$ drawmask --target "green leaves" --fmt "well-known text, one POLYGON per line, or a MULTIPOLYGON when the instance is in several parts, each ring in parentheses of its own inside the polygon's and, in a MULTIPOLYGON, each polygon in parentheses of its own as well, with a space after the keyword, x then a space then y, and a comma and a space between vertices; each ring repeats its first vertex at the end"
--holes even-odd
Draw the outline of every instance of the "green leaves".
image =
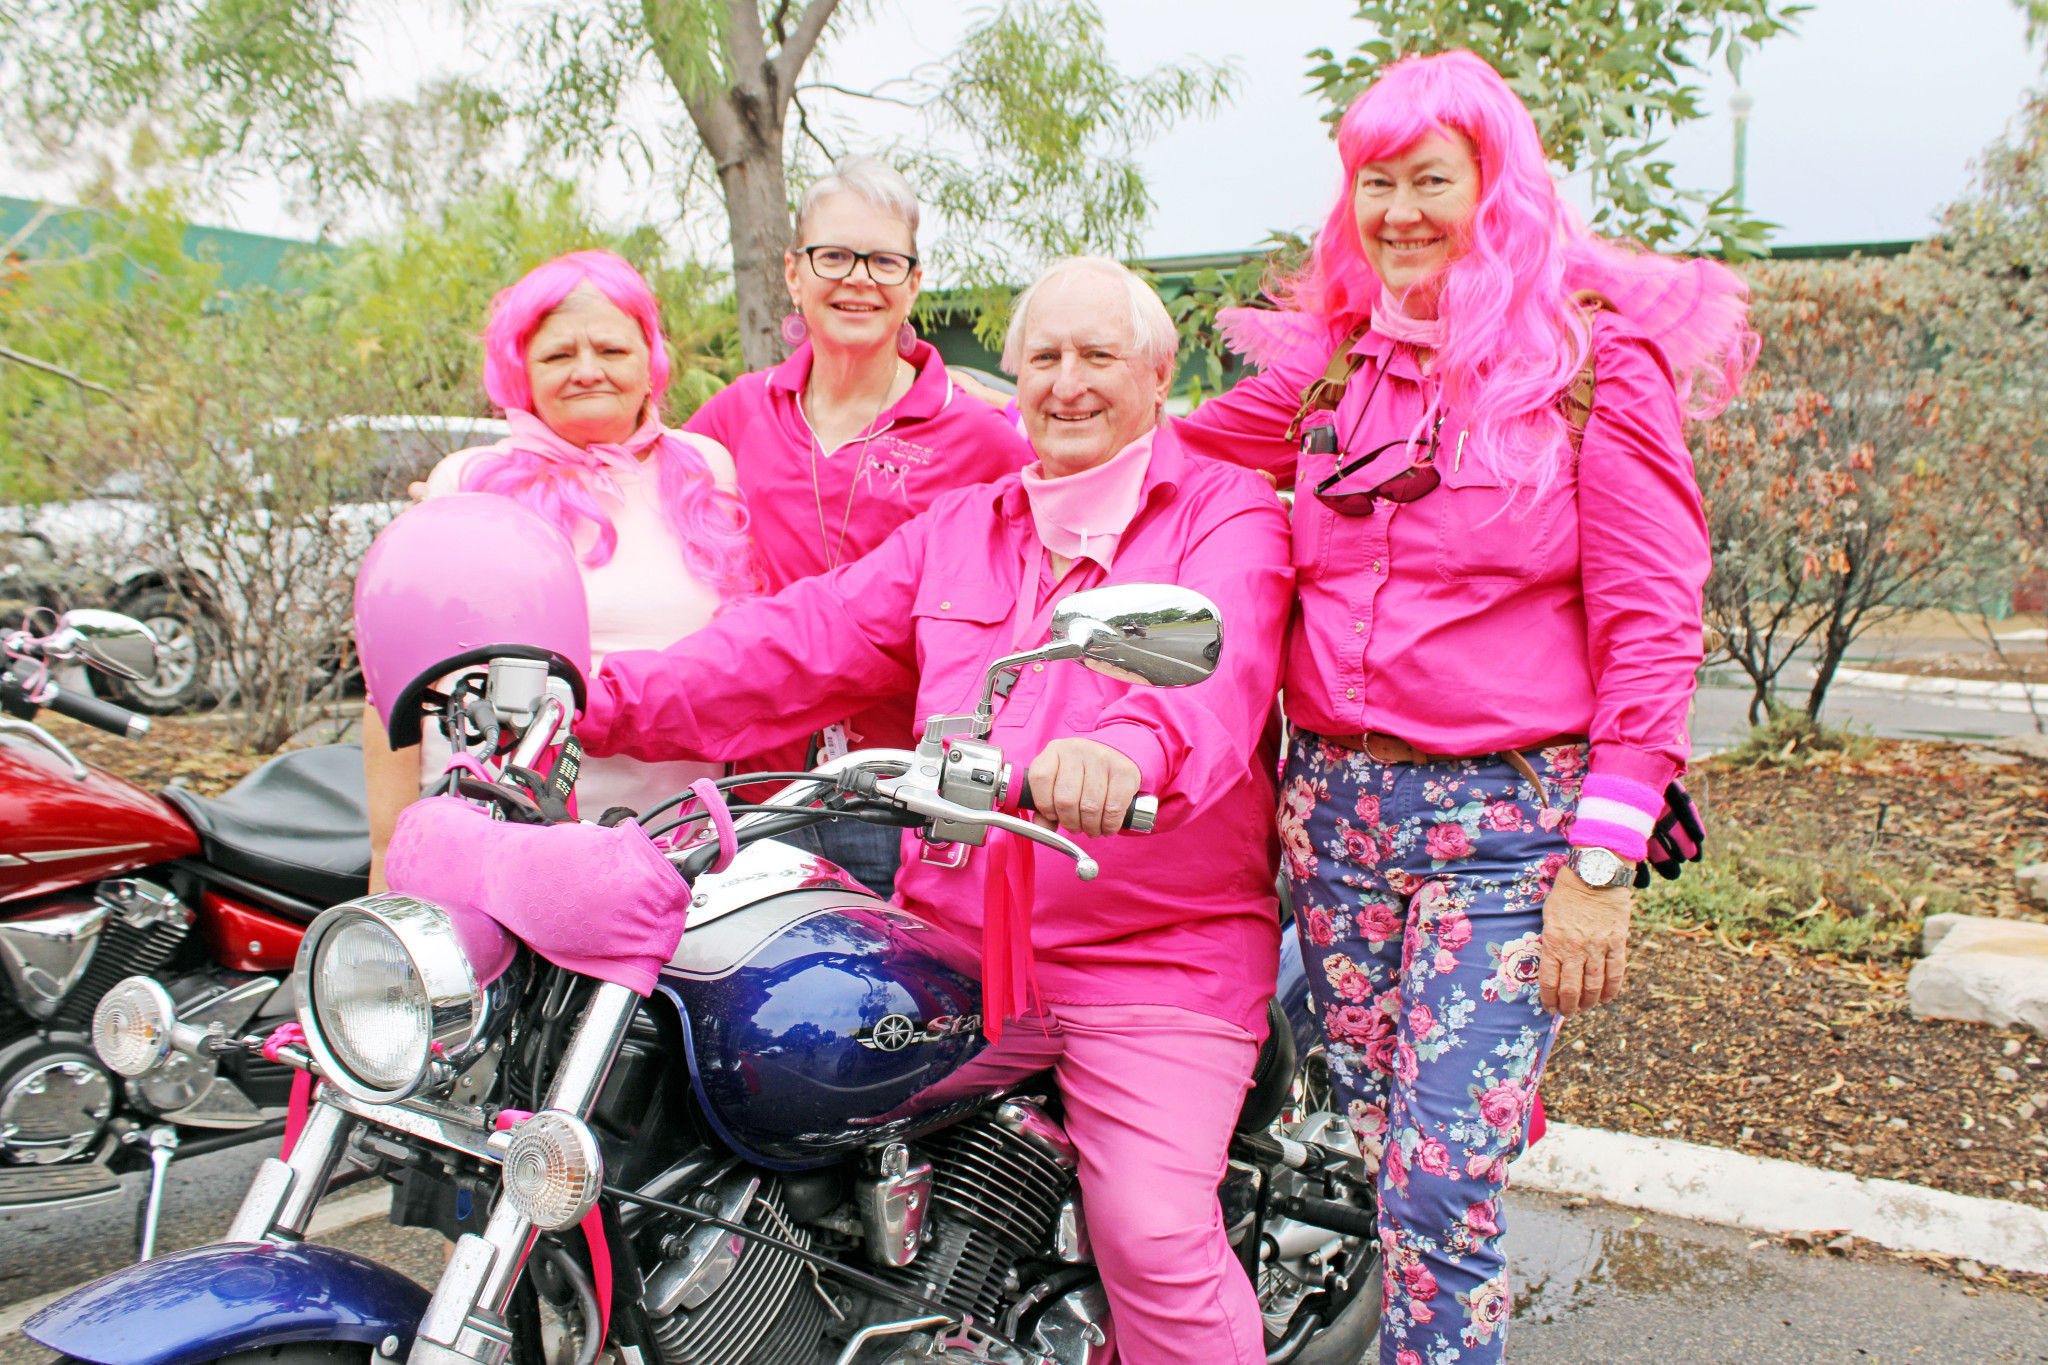
POLYGON ((1657 158, 1668 130, 1702 116, 1699 87, 1690 80, 1701 60, 1720 55, 1737 79, 1745 52, 1789 27, 1808 6, 1770 0, 1362 0, 1355 15, 1380 33, 1340 61, 1328 48, 1310 51, 1309 80, 1332 106, 1326 118, 1334 122, 1384 65, 1400 56, 1469 48, 1493 66, 1529 107, 1548 155, 1564 173, 1590 171, 1595 207, 1593 226, 1604 235, 1630 237, 1660 249, 1718 249, 1738 259, 1757 250, 1770 226, 1747 216, 1727 193, 1717 195, 1674 187, 1669 162, 1657 158))

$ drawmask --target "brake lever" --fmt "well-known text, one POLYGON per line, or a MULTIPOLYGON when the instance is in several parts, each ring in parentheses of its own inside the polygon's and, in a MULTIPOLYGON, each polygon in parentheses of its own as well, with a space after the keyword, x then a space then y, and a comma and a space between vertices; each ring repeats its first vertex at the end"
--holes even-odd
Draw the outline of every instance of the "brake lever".
POLYGON ((877 793, 922 816, 1001 829, 1050 847, 1075 860, 1077 877, 1083 881, 1093 881, 1099 873, 1099 864, 1077 844, 1062 834, 1000 812, 975 810, 950 801, 927 788, 910 784, 908 777, 878 779, 873 785, 877 793))

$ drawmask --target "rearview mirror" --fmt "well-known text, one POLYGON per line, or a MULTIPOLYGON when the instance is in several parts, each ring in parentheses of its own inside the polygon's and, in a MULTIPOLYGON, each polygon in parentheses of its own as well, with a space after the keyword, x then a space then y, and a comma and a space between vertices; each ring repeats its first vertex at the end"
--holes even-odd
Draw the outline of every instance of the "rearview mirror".
POLYGON ((152 677, 157 669, 158 640, 140 621, 118 613, 95 609, 75 609, 60 617, 57 635, 64 638, 64 645, 104 672, 124 680, 137 681, 152 677))
POLYGON ((1216 670, 1222 649, 1222 626, 1217 609, 1206 597, 1189 589, 1169 584, 1116 584, 1076 593, 1059 604, 1052 621, 1052 640, 1072 646, 1080 658, 1103 671, 1155 686, 1176 687, 1202 682, 1216 670))

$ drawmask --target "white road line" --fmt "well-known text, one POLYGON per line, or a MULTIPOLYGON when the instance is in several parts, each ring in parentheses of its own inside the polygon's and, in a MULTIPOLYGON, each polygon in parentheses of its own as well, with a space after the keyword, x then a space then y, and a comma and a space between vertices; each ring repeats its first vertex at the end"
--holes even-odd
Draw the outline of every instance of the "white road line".
MULTIPOLYGON (((390 1207, 390 1188, 386 1186, 377 1191, 336 1198, 317 1207, 308 1227, 308 1238, 317 1238, 340 1228, 385 1215, 390 1207)), ((32 1299, 11 1304, 0 1310, 0 1341, 18 1334, 26 1321, 40 1310, 84 1286, 74 1285, 32 1299)))
POLYGON ((2004 1200, 1964 1196, 1892 1180, 1868 1179, 1681 1141, 1646 1138, 1552 1122, 1546 1134, 1511 1169, 1512 1183, 1523 1188, 1599 1199, 1619 1205, 1701 1221, 1768 1232, 1847 1231, 1864 1240, 1895 1250, 1932 1252, 2033 1273, 2048 1273, 2048 1210, 2004 1200))

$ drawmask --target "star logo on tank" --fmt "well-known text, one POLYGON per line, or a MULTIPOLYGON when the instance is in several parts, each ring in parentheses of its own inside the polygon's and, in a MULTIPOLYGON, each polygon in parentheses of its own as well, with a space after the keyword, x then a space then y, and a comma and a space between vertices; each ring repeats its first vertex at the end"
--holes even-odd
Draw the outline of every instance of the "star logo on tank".
POLYGON ((924 1023, 902 1013, 893 1013, 883 1017, 872 1026, 857 1029, 853 1036, 856 1042, 868 1049, 894 1053, 916 1043, 937 1042, 979 1032, 982 1017, 978 1014, 940 1016, 924 1023))
POLYGON ((890 1014, 878 1021, 860 1041, 870 1048, 887 1052, 896 1052, 909 1045, 919 1030, 908 1016, 901 1014, 890 1014))

